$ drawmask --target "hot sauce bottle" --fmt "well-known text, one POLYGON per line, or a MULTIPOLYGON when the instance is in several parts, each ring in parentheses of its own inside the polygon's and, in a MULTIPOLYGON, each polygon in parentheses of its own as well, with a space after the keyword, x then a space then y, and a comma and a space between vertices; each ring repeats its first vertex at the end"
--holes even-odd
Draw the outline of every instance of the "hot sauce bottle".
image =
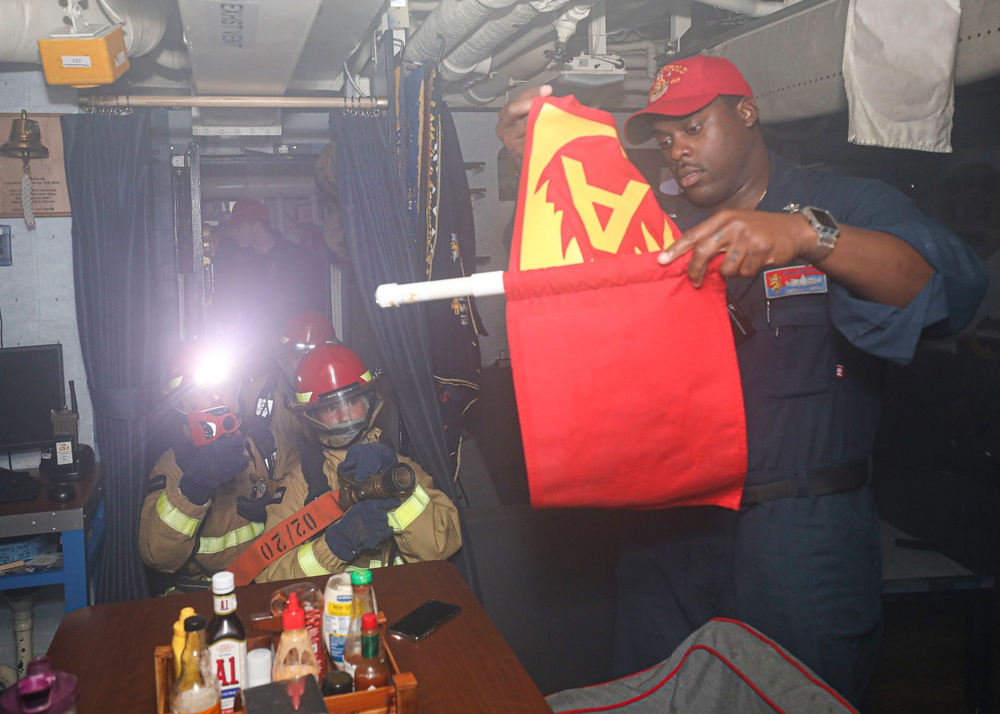
POLYGON ((377 624, 377 617, 375 613, 367 613, 362 616, 361 645, 361 658, 355 663, 354 678, 354 685, 355 691, 363 691, 380 687, 387 686, 389 681, 389 670, 382 649, 377 624))

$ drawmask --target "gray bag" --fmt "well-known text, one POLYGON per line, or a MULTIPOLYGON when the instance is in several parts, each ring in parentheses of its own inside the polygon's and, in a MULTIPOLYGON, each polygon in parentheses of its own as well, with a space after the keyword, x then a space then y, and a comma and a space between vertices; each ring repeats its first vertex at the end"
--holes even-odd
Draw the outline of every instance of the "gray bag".
POLYGON ((689 714, 772 714, 776 712, 819 714, 858 714, 844 699, 792 655, 748 625, 734 620, 714 619, 693 633, 677 648, 669 659, 644 671, 608 683, 554 693, 546 698, 554 712, 612 711, 633 714, 663 714, 675 712, 689 714))

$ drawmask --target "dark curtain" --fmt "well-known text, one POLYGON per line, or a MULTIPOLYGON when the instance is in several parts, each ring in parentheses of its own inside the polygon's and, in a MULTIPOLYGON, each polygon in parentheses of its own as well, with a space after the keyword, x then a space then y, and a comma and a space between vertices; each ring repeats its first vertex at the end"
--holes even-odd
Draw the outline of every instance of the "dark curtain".
POLYGON ((105 503, 106 532, 94 575, 97 604, 139 598, 150 595, 137 549, 138 523, 147 470, 146 449, 147 434, 146 409, 156 378, 155 343, 154 276, 150 125, 148 113, 125 116, 67 115, 61 118, 71 213, 76 308, 84 363, 95 413, 95 438, 102 468, 105 503))
MULTIPOLYGON (((475 271, 475 229, 471 198, 457 132, 449 111, 442 99, 437 71, 432 63, 415 67, 403 83, 401 95, 403 126, 402 137, 408 145, 406 172, 407 210, 411 230, 417 244, 424 246, 421 257, 425 280, 466 277, 475 271)), ((472 296, 460 296, 452 299, 432 301, 425 305, 438 406, 453 471, 457 475, 465 412, 479 396, 481 357, 478 338, 483 331, 472 296)))
MULTIPOLYGON (((394 131, 390 131, 390 120, 385 114, 375 117, 333 114, 331 120, 336 148, 339 196, 344 230, 358 284, 380 348, 394 384, 404 422, 413 447, 413 457, 432 475, 438 488, 458 504, 459 497, 451 475, 450 459, 436 400, 425 306, 417 304, 394 309, 379 309, 374 300, 375 289, 381 283, 422 281, 423 242, 418 246, 411 235, 406 212, 406 193, 395 157, 394 131)), ((478 593, 478 583, 471 551, 472 546, 462 517, 463 546, 453 559, 472 589, 478 593)))

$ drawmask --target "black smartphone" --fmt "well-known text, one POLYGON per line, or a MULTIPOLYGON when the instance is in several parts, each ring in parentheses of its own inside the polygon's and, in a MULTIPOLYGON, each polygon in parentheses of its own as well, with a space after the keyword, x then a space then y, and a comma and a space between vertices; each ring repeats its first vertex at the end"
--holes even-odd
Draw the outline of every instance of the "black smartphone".
POLYGON ((461 609, 459 606, 432 599, 418 607, 387 628, 388 633, 393 636, 415 642, 419 642, 460 613, 461 609))

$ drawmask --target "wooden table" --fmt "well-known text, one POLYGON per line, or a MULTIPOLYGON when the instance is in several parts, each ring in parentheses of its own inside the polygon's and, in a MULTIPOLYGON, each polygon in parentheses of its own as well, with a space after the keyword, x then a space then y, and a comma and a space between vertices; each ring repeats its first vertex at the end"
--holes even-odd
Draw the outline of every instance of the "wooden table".
MULTIPOLYGON (((63 565, 57 569, 24 574, 0 575, 0 590, 59 584, 64 586, 65 611, 68 613, 89 604, 89 566, 103 535, 103 489, 99 463, 83 479, 70 482, 76 491, 74 497, 65 502, 53 502, 48 499, 49 480, 44 477, 37 497, 31 500, 0 503, 0 537, 29 536, 50 533, 61 533, 63 565)), ((32 477, 39 477, 38 469, 30 470, 32 477)))
MULTIPOLYGON (((454 714, 552 712, 538 689, 453 564, 436 561, 373 570, 373 584, 380 609, 391 623, 428 599, 435 598, 460 605, 463 613, 419 644, 392 639, 388 640, 401 671, 413 673, 417 681, 417 709, 425 714, 454 714)), ((201 614, 211 615, 212 595, 207 591, 83 608, 64 617, 47 652, 55 669, 75 674, 79 679, 78 711, 153 714, 156 709, 153 663, 155 646, 170 644, 173 624, 182 606, 191 605, 201 614)), ((238 611, 248 623, 250 613, 265 612, 272 592, 286 583, 254 584, 236 589, 238 611)), ((308 579, 323 590, 326 577, 308 579)))

